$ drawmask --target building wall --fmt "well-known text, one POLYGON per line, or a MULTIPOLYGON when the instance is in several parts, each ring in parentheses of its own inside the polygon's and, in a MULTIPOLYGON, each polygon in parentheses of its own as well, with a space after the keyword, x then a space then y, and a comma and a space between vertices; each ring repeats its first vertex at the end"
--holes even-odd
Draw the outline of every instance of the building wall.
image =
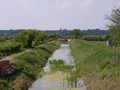
POLYGON ((0 63, 0 74, 3 75, 4 75, 5 68, 6 69, 10 67, 10 61, 8 60, 1 60, 0 63))

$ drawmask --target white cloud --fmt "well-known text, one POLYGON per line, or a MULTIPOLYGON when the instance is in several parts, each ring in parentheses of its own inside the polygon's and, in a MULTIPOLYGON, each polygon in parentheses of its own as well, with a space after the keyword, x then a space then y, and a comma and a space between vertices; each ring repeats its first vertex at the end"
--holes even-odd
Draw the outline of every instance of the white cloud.
POLYGON ((85 0, 83 4, 86 6, 91 5, 94 3, 94 0, 85 0))
POLYGON ((117 4, 117 6, 120 6, 120 0, 117 4))
POLYGON ((61 10, 62 9, 63 9, 69 6, 71 4, 67 2, 60 5, 61 10))

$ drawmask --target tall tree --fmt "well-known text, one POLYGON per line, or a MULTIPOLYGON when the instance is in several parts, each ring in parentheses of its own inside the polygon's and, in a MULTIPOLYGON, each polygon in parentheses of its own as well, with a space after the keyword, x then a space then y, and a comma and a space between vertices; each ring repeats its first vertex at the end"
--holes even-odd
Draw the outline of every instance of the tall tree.
POLYGON ((5 36, 0 36, 0 42, 3 42, 1 43, 5 42, 6 38, 5 36))
POLYGON ((110 20, 112 22, 109 26, 108 24, 107 26, 112 34, 114 39, 118 46, 119 44, 120 46, 120 7, 114 7, 112 10, 111 15, 110 16, 106 15, 106 19, 110 20))
POLYGON ((37 31, 36 35, 35 40, 36 45, 40 43, 40 42, 44 42, 46 38, 46 34, 43 32, 37 31))
POLYGON ((73 29, 75 30, 71 30, 69 33, 69 37, 71 38, 75 38, 76 39, 81 38, 84 34, 84 32, 79 29, 73 29))
POLYGON ((32 47, 32 43, 35 38, 37 32, 34 30, 28 29, 30 30, 23 30, 14 37, 13 40, 22 44, 24 46, 22 47, 27 47, 28 48, 32 47))

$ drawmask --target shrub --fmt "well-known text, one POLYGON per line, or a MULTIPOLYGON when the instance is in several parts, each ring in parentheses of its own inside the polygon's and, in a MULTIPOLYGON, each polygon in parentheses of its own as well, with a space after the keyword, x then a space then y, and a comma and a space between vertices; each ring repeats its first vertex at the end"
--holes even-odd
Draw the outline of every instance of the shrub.
POLYGON ((12 44, 8 46, 4 46, 0 47, 0 53, 5 53, 12 52, 12 53, 20 50, 21 48, 21 44, 12 44))

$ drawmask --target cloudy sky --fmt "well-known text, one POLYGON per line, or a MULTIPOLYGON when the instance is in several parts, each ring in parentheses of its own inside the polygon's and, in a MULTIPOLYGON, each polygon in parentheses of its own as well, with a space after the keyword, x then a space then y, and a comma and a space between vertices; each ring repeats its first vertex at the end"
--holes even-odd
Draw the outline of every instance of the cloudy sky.
POLYGON ((84 29, 97 29, 95 28, 105 29, 106 25, 110 23, 109 21, 105 20, 105 14, 110 15, 113 6, 120 6, 120 0, 0 0, 0 30, 14 29, 30 29, 49 30, 57 30, 61 28, 65 29, 63 28, 69 29, 71 30, 76 28, 79 29, 83 30, 84 29))

